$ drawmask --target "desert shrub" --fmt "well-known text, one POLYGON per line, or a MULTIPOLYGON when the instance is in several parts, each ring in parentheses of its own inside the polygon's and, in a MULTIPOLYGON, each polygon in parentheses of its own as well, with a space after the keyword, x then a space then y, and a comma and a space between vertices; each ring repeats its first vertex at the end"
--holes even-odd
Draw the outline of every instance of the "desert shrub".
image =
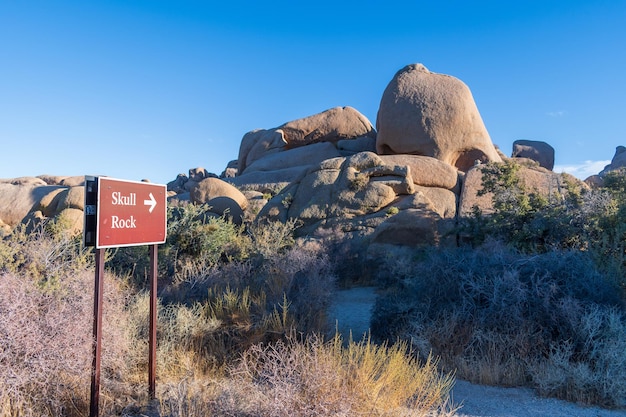
MULTIPOLYGON (((589 254, 581 251, 553 252, 537 255, 522 255, 495 244, 487 248, 426 251, 423 261, 405 263, 387 294, 380 297, 374 309, 372 321, 372 335, 378 340, 409 339, 419 352, 432 352, 441 357, 443 369, 457 370, 459 376, 475 382, 502 385, 528 384, 540 378, 532 376, 538 362, 544 367, 550 367, 549 357, 555 346, 571 343, 571 362, 588 368, 598 383, 609 387, 611 375, 624 374, 620 369, 621 363, 605 360, 601 365, 598 355, 608 358, 620 352, 599 346, 611 346, 616 349, 626 343, 626 334, 619 331, 589 334, 582 330, 580 323, 590 311, 598 311, 624 326, 623 304, 617 286, 599 272, 589 254), (610 315, 608 311, 619 311, 621 316, 610 315)), ((615 393, 583 397, 589 402, 615 405, 616 395, 615 393)), ((568 386, 570 392, 586 390, 586 386, 568 386)), ((557 388, 550 393, 562 395, 557 388)))
POLYGON ((252 256, 256 255, 266 259, 280 254, 294 246, 295 242, 294 234, 296 229, 300 226, 300 221, 296 219, 290 219, 284 222, 276 221, 263 221, 250 224, 248 231, 251 241, 251 246, 250 251, 252 256))
MULTIPOLYGON (((180 204, 168 206, 167 239, 165 244, 158 246, 159 277, 166 277, 171 281, 193 281, 204 276, 220 262, 247 258, 249 240, 240 227, 225 219, 209 214, 207 205, 180 204)), ((145 288, 149 278, 149 259, 147 246, 117 248, 111 251, 111 255, 107 261, 107 265, 116 275, 129 276, 139 289, 145 288)))
POLYGON ((626 296, 626 169, 622 169, 609 172, 604 179, 604 188, 599 192, 604 202, 600 216, 594 217, 595 221, 593 225, 594 238, 591 250, 596 257, 599 266, 616 276, 626 296))
POLYGON ((26 254, 24 247, 31 238, 26 231, 26 225, 19 225, 1 239, 0 240, 0 271, 9 272, 16 272, 20 269, 27 263, 26 254))
POLYGON ((579 315, 572 317, 572 326, 578 335, 575 340, 552 344, 547 358, 542 358, 529 364, 529 370, 532 380, 540 394, 547 396, 554 396, 576 402, 591 403, 611 407, 626 407, 626 317, 621 310, 589 306, 579 315))
MULTIPOLYGON (((254 343, 267 342, 280 338, 292 328, 286 302, 268 311, 264 294, 253 294, 248 287, 241 290, 228 288, 223 291, 210 292, 206 300, 189 305, 179 304, 158 305, 158 338, 157 365, 161 380, 171 380, 192 375, 200 377, 215 374, 219 374, 219 370, 254 343)), ((131 319, 127 326, 132 329, 133 339, 144 345, 140 351, 147 351, 149 324, 149 295, 142 293, 137 295, 131 309, 131 319)), ((147 369, 147 355, 143 354, 132 360, 141 368, 147 369)))
POLYGON ((326 228, 320 228, 315 231, 316 244, 320 245, 320 250, 326 254, 332 267, 333 274, 337 277, 339 287, 365 286, 376 285, 377 283, 373 281, 372 272, 376 267, 367 261, 367 253, 369 245, 369 241, 357 232, 347 231, 340 225, 333 225, 332 227, 326 228))
POLYGON ((47 223, 42 223, 28 232, 26 225, 16 227, 13 232, 0 241, 0 271, 11 272, 26 276, 44 286, 54 286, 60 277, 69 273, 79 271, 93 264, 93 257, 90 250, 82 247, 80 238, 67 233, 52 233, 47 226, 47 223))
POLYGON ((487 236, 501 240, 521 251, 540 253, 555 249, 582 248, 586 243, 582 230, 581 218, 577 217, 582 203, 581 192, 572 182, 563 177, 565 183, 571 185, 564 191, 552 190, 547 196, 525 189, 519 177, 520 165, 512 160, 504 163, 488 163, 482 169, 482 178, 483 188, 478 191, 479 196, 491 193, 492 197, 493 213, 484 216, 479 209, 474 208, 473 216, 465 221, 462 228, 464 235, 470 236, 475 244, 481 244, 487 236))
MULTIPOLYGON (((12 273, 0 274, 0 415, 19 416, 76 416, 85 415, 89 404, 89 385, 92 359, 93 273, 85 270, 60 277, 54 288, 43 288, 31 279, 25 279, 12 273)), ((119 396, 121 376, 128 371, 125 355, 130 347, 123 330, 116 325, 125 320, 124 303, 125 297, 116 281, 107 280, 104 295, 104 301, 107 307, 104 311, 101 379, 103 399, 119 396)), ((110 406, 103 404, 103 409, 110 406)))
POLYGON ((190 282, 183 282, 172 284, 162 293, 164 304, 185 304, 189 306, 195 303, 209 303, 226 294, 234 292, 239 293, 247 292, 252 299, 263 300, 263 305, 259 305, 259 313, 254 316, 258 321, 263 316, 271 315, 287 302, 290 320, 299 332, 325 332, 327 326, 325 313, 335 289, 335 277, 332 272, 332 267, 326 255, 314 249, 301 246, 296 246, 283 253, 267 259, 257 258, 221 265, 208 272, 203 278, 190 282))
POLYGON ((554 250, 584 250, 593 254, 597 264, 606 274, 607 278, 618 281, 626 293, 626 170, 619 170, 608 173, 605 177, 604 187, 592 190, 583 187, 566 174, 561 174, 563 190, 551 192, 547 197, 524 189, 518 175, 520 166, 513 161, 488 164, 483 167, 483 187, 477 194, 492 193, 493 214, 483 215, 479 209, 474 207, 473 215, 461 222, 460 232, 477 246, 490 238, 495 238, 525 253, 543 253, 554 250))
POLYGON ((346 416, 359 415, 382 416, 440 416, 453 414, 448 401, 453 379, 450 375, 440 375, 434 360, 418 361, 402 343, 391 346, 378 346, 368 341, 358 343, 350 342, 346 347, 339 336, 326 342, 316 337, 310 337, 302 341, 292 337, 284 341, 273 344, 257 344, 246 350, 239 361, 229 368, 229 379, 214 382, 211 388, 198 389, 187 382, 185 389, 173 389, 163 394, 166 411, 175 416, 226 415, 251 416, 346 416), (210 397, 203 410, 196 396, 210 397), (189 395, 190 387, 194 395, 189 395), (186 395, 181 399, 181 391, 186 395))

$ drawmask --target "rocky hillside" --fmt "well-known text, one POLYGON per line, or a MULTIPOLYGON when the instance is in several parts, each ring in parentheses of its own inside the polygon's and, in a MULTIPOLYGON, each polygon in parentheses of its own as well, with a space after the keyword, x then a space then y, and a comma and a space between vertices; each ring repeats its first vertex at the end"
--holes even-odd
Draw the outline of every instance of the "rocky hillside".
MULTIPOLYGON (((233 222, 298 220, 300 237, 339 240, 350 245, 353 256, 377 257, 391 246, 439 245, 456 244, 455 236, 448 234, 460 217, 467 216, 475 205, 488 214, 492 198, 477 193, 482 187, 482 168, 489 163, 499 163, 509 158, 494 146, 467 85, 457 78, 431 72, 420 63, 401 68, 390 81, 381 98, 375 128, 365 116, 352 107, 337 107, 272 128, 254 130, 243 135, 238 155, 219 176, 200 168, 189 169, 188 175, 182 174, 168 184, 169 199, 209 205, 215 216, 227 215, 233 222)), ((40 176, 0 180, 0 233, 7 233, 20 224, 33 225, 42 220, 51 220, 79 234, 82 229, 84 201, 83 177, 40 176)), ((514 143, 511 156, 522 163, 520 177, 526 188, 546 195, 563 192, 565 182, 578 181, 569 176, 553 173, 554 149, 545 142, 521 140, 514 143)), ((612 164, 580 186, 601 185, 603 175, 626 164, 626 148, 619 146, 612 164)))

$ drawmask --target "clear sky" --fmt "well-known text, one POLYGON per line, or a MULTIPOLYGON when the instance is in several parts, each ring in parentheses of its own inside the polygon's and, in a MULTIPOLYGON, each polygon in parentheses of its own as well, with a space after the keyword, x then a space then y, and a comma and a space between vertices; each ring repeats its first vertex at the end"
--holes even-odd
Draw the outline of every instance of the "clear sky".
POLYGON ((589 172, 596 173, 613 157, 617 145, 626 145, 626 1, 531 0, 527 1, 405 1, 285 1, 35 0, 0 0, 0 178, 41 175, 103 175, 132 180, 148 179, 163 184, 197 166, 219 174, 230 160, 236 159, 242 135, 255 128, 269 128, 337 106, 353 106, 374 124, 383 90, 398 70, 410 63, 422 63, 432 71, 455 76, 469 85, 493 142, 510 156, 514 139, 544 140, 556 148, 556 171, 597 164, 589 172))

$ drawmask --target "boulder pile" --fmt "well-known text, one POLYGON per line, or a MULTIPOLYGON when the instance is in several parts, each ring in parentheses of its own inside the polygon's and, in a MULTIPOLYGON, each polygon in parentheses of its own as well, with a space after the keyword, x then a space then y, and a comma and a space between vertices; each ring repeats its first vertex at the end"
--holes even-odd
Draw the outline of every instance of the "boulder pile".
MULTIPOLYGON (((215 216, 226 216, 236 223, 298 220, 298 235, 304 238, 344 240, 371 257, 383 256, 390 248, 423 245, 453 245, 457 239, 450 233, 459 218, 469 215, 475 205, 488 214, 492 199, 477 192, 483 187, 481 167, 490 162, 498 163, 508 159, 492 142, 468 87, 457 78, 432 72, 419 63, 403 67, 391 80, 381 98, 375 128, 365 116, 352 107, 337 107, 269 129, 257 129, 243 135, 237 159, 230 162, 221 175, 212 174, 203 168, 193 168, 167 184, 169 199, 208 205, 215 216)), ((75 232, 81 231, 84 194, 81 178, 42 176, 0 181, 0 230, 7 232, 20 223, 33 223, 47 219, 64 222, 75 232)), ((527 187, 546 194, 562 191, 565 186, 563 177, 551 171, 554 165, 554 149, 545 142, 519 140, 514 143, 512 157, 524 164, 519 174, 527 187)), ((626 148, 619 147, 611 167, 626 161, 626 148)))

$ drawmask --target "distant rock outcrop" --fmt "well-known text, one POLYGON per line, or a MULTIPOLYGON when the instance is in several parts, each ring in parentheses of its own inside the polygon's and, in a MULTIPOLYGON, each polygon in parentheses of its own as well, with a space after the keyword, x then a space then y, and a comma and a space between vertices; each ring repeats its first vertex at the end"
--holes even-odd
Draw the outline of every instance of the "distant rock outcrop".
POLYGON ((549 170, 553 170, 554 166, 555 154, 554 148, 547 143, 542 141, 522 140, 516 140, 513 144, 512 158, 524 158, 532 160, 538 163, 540 166, 549 170))
POLYGON ((608 172, 613 171, 626 167, 626 147, 622 146, 617 146, 615 153, 610 164, 606 166, 598 175, 603 178, 608 172))
POLYGON ((434 157, 465 172, 474 165, 475 161, 501 161, 485 127, 469 89, 462 81, 450 76, 431 72, 421 64, 409 65, 398 71, 385 90, 381 100, 376 122, 377 136, 377 151, 381 154, 410 154, 434 157))

